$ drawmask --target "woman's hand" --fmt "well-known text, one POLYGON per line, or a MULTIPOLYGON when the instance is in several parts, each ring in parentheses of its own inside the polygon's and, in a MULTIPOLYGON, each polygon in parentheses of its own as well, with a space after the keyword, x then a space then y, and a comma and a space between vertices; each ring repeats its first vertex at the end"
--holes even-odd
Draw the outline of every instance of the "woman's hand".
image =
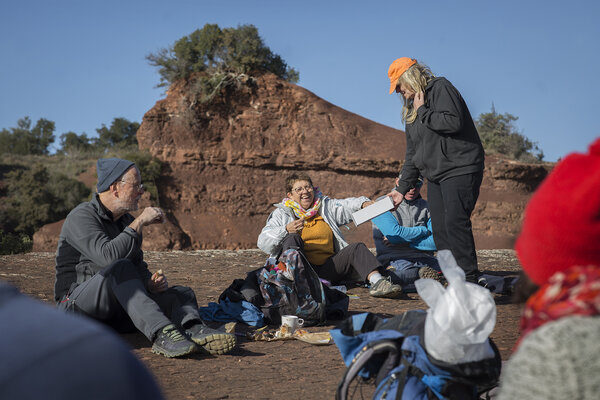
POLYGON ((375 203, 375 201, 369 200, 370 201, 363 202, 361 206, 361 209, 363 209, 375 203))
POLYGON ((304 226, 304 219, 302 218, 293 221, 287 224, 286 227, 287 232, 292 233, 300 233, 302 230, 304 226))
POLYGON ((425 102, 424 98, 424 94, 423 92, 419 92, 415 94, 413 102, 413 106, 416 111, 417 109, 418 111, 419 107, 423 106, 425 102))

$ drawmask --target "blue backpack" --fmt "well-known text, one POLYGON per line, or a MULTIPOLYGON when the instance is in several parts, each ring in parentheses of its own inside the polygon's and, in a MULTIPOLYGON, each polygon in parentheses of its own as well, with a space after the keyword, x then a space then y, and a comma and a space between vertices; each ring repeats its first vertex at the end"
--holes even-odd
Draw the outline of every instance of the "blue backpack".
POLYGON ((335 399, 342 400, 348 399, 348 393, 352 384, 359 380, 374 380, 376 387, 373 399, 478 399, 481 394, 496 386, 500 375, 501 361, 498 349, 490 338, 490 344, 496 354, 493 358, 458 364, 450 364, 434 359, 426 353, 423 342, 423 332, 426 312, 422 310, 414 310, 386 320, 370 313, 359 314, 346 319, 338 329, 331 330, 331 334, 340 351, 345 363, 348 367, 338 386, 335 399))

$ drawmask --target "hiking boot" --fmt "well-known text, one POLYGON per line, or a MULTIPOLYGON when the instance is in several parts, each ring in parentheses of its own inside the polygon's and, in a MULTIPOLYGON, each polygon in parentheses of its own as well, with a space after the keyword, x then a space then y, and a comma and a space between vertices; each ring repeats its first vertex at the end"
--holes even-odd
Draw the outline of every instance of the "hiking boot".
POLYGON ((186 330, 186 333, 192 341, 198 345, 201 352, 212 355, 225 354, 232 350, 236 344, 236 338, 234 334, 223 332, 210 328, 203 323, 199 323, 186 330))
POLYGON ((419 268, 418 273, 420 279, 432 279, 437 281, 443 284, 445 283, 445 280, 443 274, 442 274, 436 270, 428 266, 424 266, 424 267, 419 268))
POLYGON ((169 324, 163 328, 157 333, 152 346, 152 352, 163 355, 169 358, 178 357, 192 353, 197 350, 196 344, 190 340, 179 331, 175 325, 169 324))
POLYGON ((402 286, 392 283, 390 276, 379 280, 376 283, 372 284, 369 290, 369 294, 374 297, 387 298, 399 298, 402 294, 402 286))

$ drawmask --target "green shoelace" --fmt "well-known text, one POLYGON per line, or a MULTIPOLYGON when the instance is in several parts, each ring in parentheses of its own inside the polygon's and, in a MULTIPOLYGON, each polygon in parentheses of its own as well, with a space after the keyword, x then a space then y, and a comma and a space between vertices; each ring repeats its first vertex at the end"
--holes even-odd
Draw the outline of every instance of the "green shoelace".
POLYGON ((162 332, 172 340, 174 341, 178 341, 185 340, 185 338, 176 327, 172 324, 165 326, 162 330, 162 332))

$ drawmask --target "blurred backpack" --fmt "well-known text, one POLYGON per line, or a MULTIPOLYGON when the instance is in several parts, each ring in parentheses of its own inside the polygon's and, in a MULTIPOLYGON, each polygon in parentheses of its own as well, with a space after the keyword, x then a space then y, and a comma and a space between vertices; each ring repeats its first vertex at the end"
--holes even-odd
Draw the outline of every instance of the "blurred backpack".
POLYGON ((262 268, 249 272, 245 280, 237 279, 221 294, 220 299, 227 298, 231 301, 238 301, 245 300, 260 308, 269 324, 280 325, 282 315, 296 315, 304 320, 304 326, 323 324, 328 320, 342 319, 346 316, 350 300, 346 294, 323 285, 317 274, 302 253, 294 249, 287 249, 276 259, 270 257, 262 268))
POLYGON ((338 386, 336 400, 346 400, 352 383, 359 380, 371 379, 375 381, 376 389, 372 399, 478 399, 481 394, 488 391, 497 385, 500 374, 501 359, 497 348, 490 338, 490 344, 494 352, 494 357, 480 361, 457 364, 450 364, 433 358, 427 354, 423 342, 423 332, 426 312, 422 310, 412 310, 387 320, 370 313, 359 314, 346 319, 339 329, 332 330, 331 334, 342 355, 344 361, 348 367, 338 386))

